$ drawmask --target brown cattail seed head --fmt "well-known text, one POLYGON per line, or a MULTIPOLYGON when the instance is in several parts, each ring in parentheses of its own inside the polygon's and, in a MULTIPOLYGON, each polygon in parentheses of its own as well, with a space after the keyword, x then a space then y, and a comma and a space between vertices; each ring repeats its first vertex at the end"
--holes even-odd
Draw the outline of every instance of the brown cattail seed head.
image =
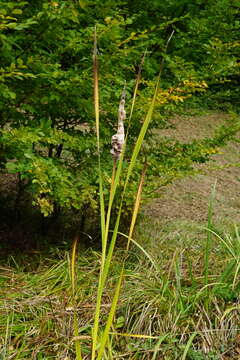
POLYGON ((125 140, 124 127, 124 121, 126 118, 125 103, 125 99, 126 93, 124 87, 121 98, 119 106, 118 117, 118 129, 116 134, 112 136, 112 140, 111 142, 112 148, 110 152, 112 154, 113 158, 118 160, 120 158, 125 140))

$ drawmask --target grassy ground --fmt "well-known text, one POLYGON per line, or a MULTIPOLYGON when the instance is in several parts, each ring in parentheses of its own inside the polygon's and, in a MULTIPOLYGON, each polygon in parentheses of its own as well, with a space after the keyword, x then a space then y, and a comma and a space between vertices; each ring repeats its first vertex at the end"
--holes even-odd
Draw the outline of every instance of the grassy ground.
MULTIPOLYGON (((239 296, 240 238, 234 223, 238 222, 239 207, 238 198, 238 167, 226 167, 220 171, 215 168, 224 167, 227 162, 237 162, 238 151, 236 144, 229 144, 218 158, 202 169, 206 174, 180 180, 162 190, 161 197, 146 205, 140 216, 135 238, 146 252, 133 245, 128 257, 125 277, 115 321, 104 359, 153 359, 157 360, 190 359, 195 360, 240 359, 240 300, 239 296), (212 216, 210 216, 209 200, 212 186, 217 178, 217 184, 212 216)), ((66 243, 60 248, 53 246, 43 246, 41 251, 32 250, 19 254, 19 247, 11 254, 0 258, 0 359, 74 359, 73 304, 77 302, 78 325, 85 359, 89 359, 91 330, 93 319, 101 254, 91 249, 86 250, 80 243, 77 265, 77 293, 73 300, 70 277, 70 246, 66 243)), ((188 141, 190 132, 192 137, 206 135, 227 116, 223 114, 210 114, 194 117, 184 117, 173 119, 176 129, 166 130, 165 136, 180 136, 188 141), (186 134, 186 123, 189 129, 186 134)), ((121 270, 120 261, 124 254, 122 249, 118 249, 113 260, 110 277, 105 291, 101 322, 104 323, 109 311, 115 284, 121 270)))

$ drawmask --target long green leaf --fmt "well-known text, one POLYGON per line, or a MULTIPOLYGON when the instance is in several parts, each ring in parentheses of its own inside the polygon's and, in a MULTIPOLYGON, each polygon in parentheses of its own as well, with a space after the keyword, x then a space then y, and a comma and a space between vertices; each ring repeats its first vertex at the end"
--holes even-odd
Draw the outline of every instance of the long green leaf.
POLYGON ((159 351, 159 349, 162 343, 168 336, 168 334, 164 334, 166 335, 161 336, 154 349, 154 351, 153 355, 152 360, 156 360, 157 355, 159 351))
POLYGON ((99 186, 100 202, 101 224, 102 233, 102 237, 104 237, 105 229, 105 209, 104 202, 103 189, 103 185, 101 169, 100 147, 100 133, 99 128, 100 130, 99 113, 99 96, 98 75, 98 69, 97 48, 97 40, 96 27, 95 25, 94 38, 93 63, 94 86, 94 98, 95 120, 96 125, 97 143, 98 160, 99 182, 99 186))
POLYGON ((124 274, 124 269, 123 267, 119 278, 118 283, 116 287, 114 297, 112 302, 111 307, 108 318, 107 323, 105 327, 103 335, 101 339, 101 343, 97 358, 97 360, 101 360, 105 347, 106 343, 108 339, 109 333, 113 320, 116 311, 117 303, 119 298, 121 286, 124 274))
POLYGON ((145 119, 141 129, 133 151, 132 157, 128 168, 124 189, 126 189, 128 183, 134 167, 136 162, 136 160, 140 150, 145 136, 151 120, 158 91, 158 88, 160 80, 160 76, 161 74, 159 73, 156 84, 154 95, 152 101, 145 119))
POLYGON ((78 332, 78 321, 77 317, 75 300, 76 282, 75 268, 76 260, 76 252, 79 239, 79 238, 80 237, 76 236, 73 242, 72 250, 71 263, 71 279, 72 291, 72 295, 74 303, 74 316, 73 323, 74 333, 74 337, 76 338, 75 342, 76 354, 76 359, 78 360, 82 360, 81 349, 81 344, 79 339, 78 338, 79 333, 78 332))
MULTIPOLYGON (((101 225, 102 248, 105 249, 104 243, 106 230, 105 229, 105 209, 103 187, 103 182, 101 166, 100 149, 100 134, 99 127, 100 129, 99 120, 99 96, 98 75, 98 71, 97 48, 97 40, 96 27, 95 25, 94 36, 93 64, 94 86, 94 100, 95 118, 96 126, 97 142, 98 162, 99 184, 100 207, 101 225)), ((98 328, 100 313, 102 281, 101 282, 102 276, 101 277, 102 268, 101 268, 99 281, 99 285, 97 299, 96 309, 95 313, 92 340, 92 360, 94 360, 96 351, 97 344, 98 328)), ((104 256, 104 252, 102 255, 102 265, 105 261, 104 256)))
MULTIPOLYGON (((163 56, 160 67, 160 70, 157 79, 154 94, 147 114, 143 124, 141 128, 140 133, 137 140, 134 148, 133 153, 128 169, 124 188, 124 193, 136 162, 136 160, 140 150, 145 136, 151 120, 155 104, 158 91, 158 89, 161 77, 164 63, 164 56, 163 56)), ((170 41, 174 33, 174 31, 172 31, 172 32, 167 40, 164 52, 164 54, 166 54, 170 41)))
MULTIPOLYGON (((116 312, 117 304, 119 296, 122 283, 125 266, 126 256, 125 257, 123 263, 120 277, 115 291, 114 298, 108 318, 107 323, 105 327, 103 337, 101 340, 101 344, 98 356, 100 360, 102 355, 109 335, 110 327, 111 327, 115 312, 116 312)), ((138 212, 140 204, 141 196, 146 168, 145 164, 138 189, 137 195, 135 203, 128 237, 127 248, 128 253, 130 240, 129 239, 132 235, 138 212)), ((105 282, 109 269, 111 261, 116 240, 118 232, 119 224, 121 215, 121 211, 119 211, 114 230, 107 258, 106 265, 104 269, 104 282, 105 282)), ((122 201, 121 204, 122 207, 122 201)))
POLYGON ((194 332, 190 337, 184 350, 184 352, 181 360, 185 360, 187 356, 187 354, 191 346, 194 339, 197 334, 197 332, 194 332))
MULTIPOLYGON (((205 279, 205 284, 209 283, 208 282, 209 272, 209 263, 210 251, 212 244, 212 235, 210 231, 207 232, 207 237, 205 253, 204 265, 205 279)), ((211 231, 212 227, 212 221, 213 203, 215 198, 216 190, 216 186, 217 182, 216 180, 213 186, 209 203, 208 210, 208 224, 207 226, 211 231)))
POLYGON ((136 241, 128 235, 125 234, 121 232, 119 232, 117 233, 126 238, 127 238, 128 241, 132 242, 135 246, 139 248, 150 262, 156 271, 159 271, 159 267, 157 265, 154 261, 153 259, 143 247, 136 241))

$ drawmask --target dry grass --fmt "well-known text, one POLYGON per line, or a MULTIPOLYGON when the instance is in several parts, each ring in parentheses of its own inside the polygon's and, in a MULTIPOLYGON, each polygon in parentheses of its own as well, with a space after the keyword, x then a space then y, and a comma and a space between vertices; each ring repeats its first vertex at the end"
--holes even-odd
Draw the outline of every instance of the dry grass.
MULTIPOLYGON (((172 236, 171 243, 163 241, 156 257, 151 259, 157 263, 155 269, 147 258, 143 256, 140 250, 132 249, 126 264, 125 282, 111 335, 104 359, 153 359, 155 351, 157 359, 173 360, 181 359, 191 336, 196 333, 188 352, 188 359, 239 359, 239 311, 238 286, 233 292, 231 288, 233 275, 219 281, 231 259, 219 242, 214 243, 215 253, 215 264, 210 267, 209 286, 204 286, 203 265, 204 244, 196 246, 195 239, 181 240, 181 247, 177 247, 179 240, 172 236), (117 334, 133 334, 127 336, 117 334), (161 346, 157 347, 160 340, 161 346)), ((73 310, 73 299, 71 293, 71 282, 69 276, 69 267, 68 252, 57 256, 53 254, 52 259, 42 261, 37 270, 30 272, 23 269, 15 263, 10 266, 1 268, 1 283, 0 332, 1 354, 3 359, 74 359, 73 310)), ((78 280, 75 300, 78 319, 79 335, 82 342, 83 359, 89 359, 91 332, 97 288, 97 281, 100 264, 100 253, 89 251, 79 255, 77 268, 78 280)), ((121 271, 119 259, 123 257, 123 250, 118 249, 114 257, 108 282, 103 297, 101 312, 102 325, 106 321, 111 304, 116 279, 121 271)))

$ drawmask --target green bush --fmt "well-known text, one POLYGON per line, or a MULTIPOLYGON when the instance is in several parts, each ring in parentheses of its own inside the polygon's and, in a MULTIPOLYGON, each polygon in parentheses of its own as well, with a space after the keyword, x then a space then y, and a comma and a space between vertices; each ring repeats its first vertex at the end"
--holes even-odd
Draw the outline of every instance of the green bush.
MULTIPOLYGON (((45 216, 53 213, 55 205, 67 209, 72 208, 81 209, 86 205, 96 210, 98 188, 94 114, 92 96, 92 59, 93 29, 96 22, 99 41, 100 91, 101 151, 104 178, 108 188, 111 174, 112 160, 109 152, 111 139, 117 125, 117 109, 122 88, 126 80, 127 101, 126 106, 129 115, 136 75, 143 53, 147 50, 137 102, 130 129, 125 161, 126 166, 152 94, 161 59, 165 59, 165 67, 162 74, 162 87, 158 93, 155 110, 150 128, 162 128, 168 126, 167 114, 175 112, 177 105, 194 94, 205 92, 207 88, 206 78, 211 86, 222 83, 224 89, 230 78, 236 79, 236 60, 238 48, 232 32, 238 27, 229 23, 220 33, 228 32, 229 38, 214 40, 213 36, 227 8, 231 10, 229 18, 236 19, 236 6, 230 6, 227 0, 201 8, 202 4, 187 6, 187 1, 178 9, 177 2, 159 4, 159 2, 145 3, 114 1, 50 1, 43 0, 32 3, 25 1, 0 1, 1 32, 0 79, 1 96, 0 101, 0 161, 3 172, 18 173, 33 201, 45 216), (176 31, 167 54, 165 52, 166 40, 174 27, 176 31), (217 10, 218 16, 212 25, 210 21, 217 10), (148 17, 154 12, 154 18, 148 17)), ((131 192, 136 188, 145 157, 148 163, 146 193, 154 193, 152 188, 160 186, 152 180, 161 173, 160 185, 192 171, 192 163, 206 161, 217 146, 222 145, 208 142, 185 145, 170 141, 153 142, 149 136, 147 140, 150 145, 146 145, 133 174, 125 203, 125 212, 132 208, 131 192)))

